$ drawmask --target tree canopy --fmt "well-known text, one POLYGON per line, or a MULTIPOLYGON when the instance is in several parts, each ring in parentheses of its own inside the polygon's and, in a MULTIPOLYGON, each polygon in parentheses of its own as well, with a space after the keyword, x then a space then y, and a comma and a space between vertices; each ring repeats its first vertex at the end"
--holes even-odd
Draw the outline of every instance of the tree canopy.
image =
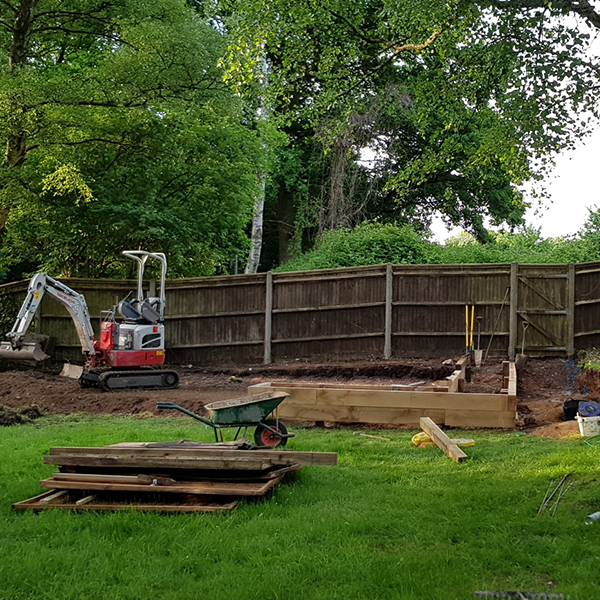
MULTIPOLYGON (((482 241, 487 237, 483 223, 489 218, 494 225, 522 226, 526 203, 518 186, 529 179, 542 179, 556 152, 572 146, 588 127, 588 114, 582 119, 582 111, 597 110, 598 65, 588 52, 590 36, 577 22, 563 18, 566 8, 543 2, 519 3, 521 10, 510 10, 509 2, 468 2, 460 0, 411 3, 388 0, 316 2, 248 0, 234 5, 236 43, 230 47, 229 74, 239 85, 264 78, 263 59, 269 62, 267 93, 283 126, 289 131, 292 147, 311 136, 320 140, 329 159, 324 189, 310 201, 317 206, 319 230, 354 225, 362 218, 386 217, 426 227, 433 211, 440 211, 449 224, 464 226, 482 241), (365 193, 353 203, 354 183, 365 180, 370 196, 365 205, 365 193), (370 168, 363 167, 361 149, 370 147, 375 154, 370 168), (350 214, 356 213, 355 222, 347 222, 350 214)), ((307 212, 299 200, 293 211, 302 223, 307 212)), ((290 188, 272 194, 279 199, 289 196, 290 188)))
POLYGON ((4 268, 23 269, 30 265, 64 275, 94 276, 121 272, 120 249, 143 247, 169 254, 171 274, 210 274, 247 249, 244 228, 249 219, 257 186, 256 173, 262 161, 259 138, 239 99, 223 84, 218 61, 225 47, 222 34, 182 0, 24 0, 0 3, 0 50, 4 58, 0 82, 0 137, 5 141, 5 160, 0 172, 0 193, 2 250, 0 260, 4 268))
POLYGON ((495 240, 487 225, 521 228, 527 205, 519 186, 526 181, 542 180, 556 153, 573 146, 598 115, 599 61, 590 51, 591 32, 600 28, 600 14, 591 0, 426 0, 414 3, 397 0, 215 0, 0 0, 0 137, 6 149, 0 171, 0 280, 44 269, 56 275, 89 276, 124 274, 121 249, 142 247, 168 253, 171 275, 198 275, 225 272, 237 254, 245 263, 253 211, 265 193, 266 266, 274 266, 307 249, 329 230, 354 228, 366 220, 400 227, 405 240, 426 234, 433 213, 440 213, 448 224, 464 226, 481 245, 495 240))

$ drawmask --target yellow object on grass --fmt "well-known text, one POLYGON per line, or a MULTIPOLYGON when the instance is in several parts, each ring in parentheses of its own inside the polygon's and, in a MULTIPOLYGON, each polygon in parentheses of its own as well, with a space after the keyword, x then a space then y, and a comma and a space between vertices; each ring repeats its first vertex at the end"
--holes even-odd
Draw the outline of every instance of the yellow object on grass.
POLYGON ((413 436, 411 440, 414 445, 418 446, 423 443, 431 441, 431 439, 427 434, 423 432, 419 432, 413 436))
MULTIPOLYGON (((428 443, 433 443, 429 435, 424 432, 419 432, 412 437, 411 442, 416 446, 427 445, 431 445, 428 443)), ((473 439, 465 438, 451 438, 452 442, 461 447, 470 447, 475 446, 475 442, 473 439)))

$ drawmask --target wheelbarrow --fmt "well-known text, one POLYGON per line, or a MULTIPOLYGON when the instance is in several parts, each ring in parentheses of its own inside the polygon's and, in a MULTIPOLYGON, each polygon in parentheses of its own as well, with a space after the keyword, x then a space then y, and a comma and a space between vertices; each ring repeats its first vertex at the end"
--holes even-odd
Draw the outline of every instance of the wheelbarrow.
POLYGON ((266 419, 289 394, 285 392, 272 392, 229 400, 220 401, 205 405, 205 409, 209 411, 209 419, 204 418, 172 402, 157 402, 157 408, 162 410, 167 409, 178 410, 214 429, 216 442, 223 441, 221 430, 225 428, 237 428, 234 440, 245 434, 248 427, 255 427, 254 438, 256 445, 270 447, 285 446, 289 438, 294 437, 294 433, 288 433, 286 426, 277 418, 268 420, 266 419))

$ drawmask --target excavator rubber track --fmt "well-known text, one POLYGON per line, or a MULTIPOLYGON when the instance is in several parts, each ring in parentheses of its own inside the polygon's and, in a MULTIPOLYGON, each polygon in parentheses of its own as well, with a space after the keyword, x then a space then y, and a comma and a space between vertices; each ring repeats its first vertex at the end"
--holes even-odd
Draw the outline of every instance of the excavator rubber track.
POLYGON ((179 376, 177 371, 153 369, 138 369, 134 370, 112 370, 104 371, 99 374, 93 371, 84 374, 80 380, 82 387, 98 387, 102 392, 129 390, 148 389, 174 389, 178 387, 179 381, 179 376))

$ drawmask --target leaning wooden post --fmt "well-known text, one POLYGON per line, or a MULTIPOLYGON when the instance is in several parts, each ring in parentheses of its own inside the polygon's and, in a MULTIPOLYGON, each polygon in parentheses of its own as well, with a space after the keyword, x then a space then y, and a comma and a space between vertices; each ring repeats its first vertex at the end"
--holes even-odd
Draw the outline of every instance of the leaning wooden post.
POLYGON ((420 425, 422 429, 440 449, 456 462, 462 462, 469 457, 459 448, 457 444, 446 435, 430 417, 420 417, 420 425))
POLYGON ((518 312, 518 264, 515 262, 511 263, 510 282, 510 309, 509 332, 509 337, 508 356, 510 360, 514 360, 515 356, 517 341, 518 312))
POLYGON ((273 291, 273 276, 270 270, 266 275, 265 286, 266 284, 265 295, 265 315, 264 338, 264 364, 271 364, 271 348, 272 326, 273 291))
POLYGON ((567 344, 566 342, 567 357, 572 358, 575 353, 575 282, 576 276, 574 263, 570 263, 568 266, 568 293, 567 316, 567 344))
POLYGON ((385 319, 384 332, 385 332, 384 353, 384 359, 389 360, 392 355, 392 326, 393 276, 392 264, 387 263, 386 268, 385 319))

